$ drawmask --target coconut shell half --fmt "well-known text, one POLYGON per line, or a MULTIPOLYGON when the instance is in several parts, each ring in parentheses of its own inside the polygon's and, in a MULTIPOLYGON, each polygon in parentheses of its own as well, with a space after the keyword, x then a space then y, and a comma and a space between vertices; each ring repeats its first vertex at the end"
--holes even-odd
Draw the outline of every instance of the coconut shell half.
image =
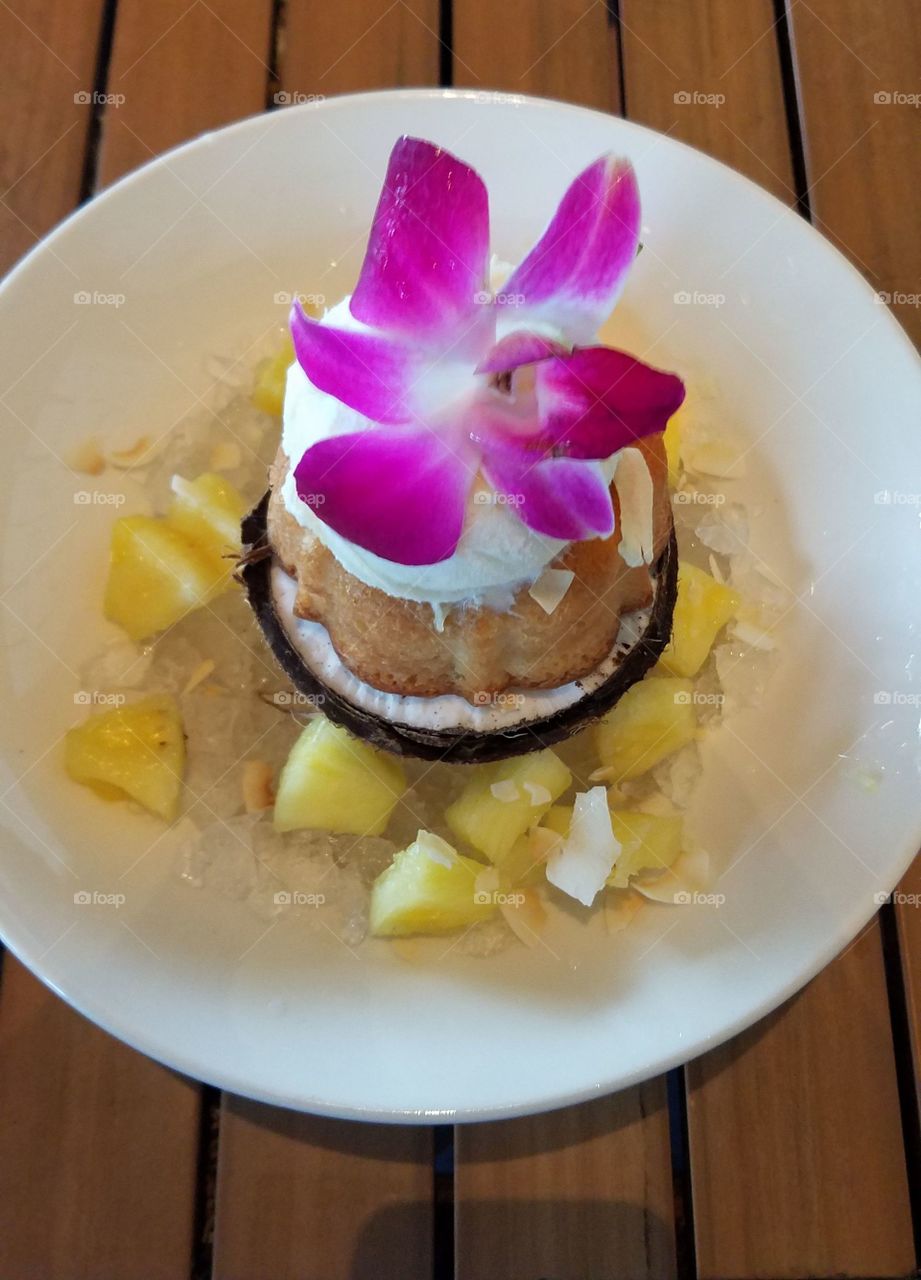
POLYGON ((398 755, 462 763, 483 763, 535 751, 566 739, 606 713, 656 662, 669 640, 676 596, 678 559, 674 527, 665 550, 653 567, 655 592, 644 629, 620 659, 611 676, 575 702, 547 716, 523 721, 514 727, 488 731, 426 728, 393 722, 356 705, 325 684, 306 663, 291 640, 279 615, 272 587, 274 557, 268 541, 266 522, 269 494, 242 521, 243 554, 238 575, 244 585, 250 605, 280 668, 298 691, 322 707, 326 715, 372 745, 398 755))

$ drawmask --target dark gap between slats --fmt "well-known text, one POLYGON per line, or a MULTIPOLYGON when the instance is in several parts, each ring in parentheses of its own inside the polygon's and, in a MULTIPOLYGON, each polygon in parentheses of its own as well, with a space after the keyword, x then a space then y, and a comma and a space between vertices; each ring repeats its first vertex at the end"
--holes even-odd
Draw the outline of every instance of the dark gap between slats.
POLYGON ((439 86, 444 87, 451 87, 453 83, 453 0, 440 0, 439 15, 439 86))
POLYGON ((190 1262, 190 1280, 212 1280, 218 1148, 220 1136, 221 1090, 209 1085, 201 1085, 199 1132, 192 1244, 192 1254, 190 1262))
POLYGON ((608 24, 615 34, 617 67, 618 89, 621 116, 626 118, 628 113, 627 108, 626 85, 623 50, 623 37, 620 13, 620 6, 621 0, 605 0, 605 6, 608 24))
POLYGON ((98 169, 98 160, 105 107, 104 97, 106 92, 116 19, 117 0, 104 0, 92 87, 83 91, 92 93, 92 99, 84 150, 84 159, 79 192, 78 203, 82 204, 91 198, 95 192, 98 169))
POLYGON ((287 4, 287 0, 272 0, 269 41, 269 47, 266 61, 269 68, 266 84, 265 109, 271 111, 279 105, 277 95, 281 89, 282 59, 287 4))
POLYGON ((455 1165, 454 1128, 450 1124, 433 1127, 433 1280, 453 1280, 455 1272, 454 1243, 454 1175, 455 1165))
POLYGON ((677 1280, 696 1280, 697 1268, 694 1222, 685 1068, 677 1068, 668 1072, 666 1079, 673 1192, 676 1269, 677 1280))
POLYGON ((790 22, 787 0, 773 0, 775 16, 775 30, 780 68, 787 129, 794 184, 796 211, 811 221, 811 206, 802 119, 801 97, 799 89, 792 26, 790 22))
POLYGON ((909 1200, 913 1227, 916 1261, 921 1265, 921 1115, 919 1111, 918 1081, 913 1058, 909 1012, 905 988, 895 907, 891 902, 883 905, 879 913, 885 975, 891 1023, 902 1129, 909 1190, 909 1200))

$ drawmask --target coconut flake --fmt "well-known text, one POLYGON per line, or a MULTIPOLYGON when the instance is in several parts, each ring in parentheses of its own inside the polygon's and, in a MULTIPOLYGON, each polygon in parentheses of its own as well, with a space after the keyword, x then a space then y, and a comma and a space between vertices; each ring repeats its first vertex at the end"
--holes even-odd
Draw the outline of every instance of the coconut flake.
POLYGON ((624 448, 618 455, 614 479, 619 504, 621 537, 619 549, 624 562, 630 567, 651 563, 654 557, 653 514, 654 495, 653 482, 643 454, 637 448, 624 448))
POLYGON ((500 903, 500 911, 506 923, 519 940, 526 946, 533 949, 539 942, 547 922, 547 913, 543 903, 533 890, 517 890, 512 894, 508 895, 509 899, 516 899, 500 903))
POLYGON ((631 880, 631 887, 648 899, 670 905, 686 905, 694 901, 694 896, 707 888, 710 876, 710 856, 705 850, 692 848, 683 852, 673 865, 651 879, 644 879, 642 875, 631 880))
POLYGON ((559 889, 587 906, 591 906, 597 894, 605 884, 615 862, 621 851, 621 845, 614 835, 604 787, 599 786, 578 794, 575 799, 569 833, 559 849, 550 855, 547 864, 547 879, 559 889))
POLYGON ((536 806, 543 805, 550 805, 553 800, 552 793, 543 785, 526 780, 523 784, 524 788, 531 800, 532 805, 536 806))
POLYGON ((274 804, 273 772, 271 766, 264 760, 249 760, 244 763, 242 779, 242 789, 245 812, 249 814, 258 813, 270 808, 274 804))
POLYGON ((628 889, 618 889, 608 888, 605 894, 604 903, 604 921, 606 929, 609 934, 615 934, 624 931, 631 922, 643 903, 642 898, 628 889))
POLYGON ((566 595, 575 577, 573 571, 546 567, 527 592, 549 616, 553 613, 566 595))
POLYGON ((509 803, 517 801, 520 797, 519 789, 516 783, 512 780, 506 779, 491 784, 490 791, 494 798, 502 802, 509 803))
POLYGON ((429 831, 419 830, 415 842, 420 851, 433 861, 449 869, 455 865, 457 854, 451 845, 440 837, 429 831))
POLYGON ((72 470, 94 476, 102 474, 106 467, 106 463, 95 438, 91 437, 84 441, 73 450, 67 461, 72 470))

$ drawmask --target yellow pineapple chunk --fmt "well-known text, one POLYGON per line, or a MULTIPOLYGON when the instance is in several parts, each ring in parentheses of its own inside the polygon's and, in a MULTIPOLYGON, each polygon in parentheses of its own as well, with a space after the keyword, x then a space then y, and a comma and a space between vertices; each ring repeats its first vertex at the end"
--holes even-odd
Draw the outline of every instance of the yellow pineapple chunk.
POLYGON ((649 677, 630 688, 596 727, 596 744, 609 780, 615 782, 639 776, 694 739, 696 732, 696 720, 693 704, 693 689, 690 680, 672 677, 649 677))
POLYGON ((486 766, 476 770, 461 794, 446 810, 445 819, 452 833, 498 865, 529 827, 538 823, 554 801, 567 790, 572 780, 570 771, 551 749, 545 749, 536 753, 486 766))
POLYGON ((682 561, 679 565, 677 594, 670 641, 662 655, 657 669, 683 678, 696 675, 705 662, 716 637, 739 607, 739 599, 735 592, 703 570, 682 561))
POLYGON ((458 854, 450 844, 429 832, 419 831, 417 838, 408 848, 396 854, 393 862, 378 878, 372 887, 370 903, 370 932, 376 936, 403 936, 411 934, 439 934, 474 924, 493 915, 497 909, 493 893, 477 891, 477 878, 484 870, 483 864, 458 854))
POLYGON ((610 887, 625 888, 630 878, 643 871, 663 871, 673 864, 681 853, 682 833, 682 820, 679 815, 665 814, 650 814, 638 811, 611 810, 612 826, 615 836, 622 848, 607 882, 610 887))
POLYGON ((282 415, 287 372, 294 359, 294 349, 290 336, 286 335, 280 348, 276 355, 262 362, 258 368, 254 387, 251 396, 252 403, 262 411, 278 418, 282 415))
POLYGON ((397 760, 359 740, 324 717, 318 717, 303 730, 282 768, 275 801, 274 824, 278 832, 309 828, 356 835, 382 835, 391 813, 407 786, 403 769, 397 760))
POLYGON ((190 610, 209 602, 224 586, 208 556, 163 519, 144 516, 129 516, 117 520, 112 531, 109 572, 104 599, 105 617, 124 628, 133 641, 141 641, 174 624, 190 610))
POLYGON ((107 798, 131 798, 168 822, 176 816, 182 785, 182 776, 185 763, 185 741, 179 709, 175 699, 167 695, 152 695, 140 701, 92 716, 83 724, 69 731, 65 737, 65 767, 71 779, 89 786, 107 798))
POLYGON ((223 477, 214 473, 205 473, 191 481, 178 476, 172 478, 173 498, 167 516, 168 523, 189 539, 209 560, 216 578, 226 585, 229 581, 242 550, 241 521, 247 509, 246 499, 223 477))

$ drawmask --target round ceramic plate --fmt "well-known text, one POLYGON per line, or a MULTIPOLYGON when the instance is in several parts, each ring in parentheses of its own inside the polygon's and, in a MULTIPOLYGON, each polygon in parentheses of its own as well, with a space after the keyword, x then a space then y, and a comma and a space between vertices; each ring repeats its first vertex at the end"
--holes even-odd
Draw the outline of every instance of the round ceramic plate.
POLYGON ((541 1110, 621 1087, 692 1057, 761 1017, 827 963, 862 927, 907 866, 921 834, 918 776, 919 685, 914 685, 919 575, 919 481, 921 372, 910 342, 861 277, 807 224, 748 181, 695 151, 624 121, 559 103, 451 92, 407 91, 341 98, 261 116, 202 138, 153 162, 82 209, 31 253, 0 289, 3 694, 0 928, 11 949, 48 984, 107 1030, 178 1069, 245 1095, 316 1112, 384 1120, 478 1119, 541 1110), (704 779, 694 805, 694 828, 720 871, 719 902, 649 907, 619 936, 575 911, 561 915, 542 945, 478 959, 442 944, 413 964, 379 941, 352 950, 288 917, 269 927, 242 903, 192 890, 177 879, 171 835, 65 780, 60 735, 81 716, 78 669, 108 634, 99 610, 109 528, 108 476, 90 484, 61 461, 81 439, 159 435, 210 387, 209 353, 237 354, 286 313, 275 295, 320 289, 333 300, 354 280, 390 146, 405 131, 442 143, 478 168, 491 191, 494 249, 513 262, 531 243, 576 171, 612 147, 634 160, 644 200, 644 250, 633 271, 613 329, 633 351, 715 386, 714 412, 745 444, 752 547, 792 594, 776 671, 760 705, 737 716, 704 744, 704 779))

